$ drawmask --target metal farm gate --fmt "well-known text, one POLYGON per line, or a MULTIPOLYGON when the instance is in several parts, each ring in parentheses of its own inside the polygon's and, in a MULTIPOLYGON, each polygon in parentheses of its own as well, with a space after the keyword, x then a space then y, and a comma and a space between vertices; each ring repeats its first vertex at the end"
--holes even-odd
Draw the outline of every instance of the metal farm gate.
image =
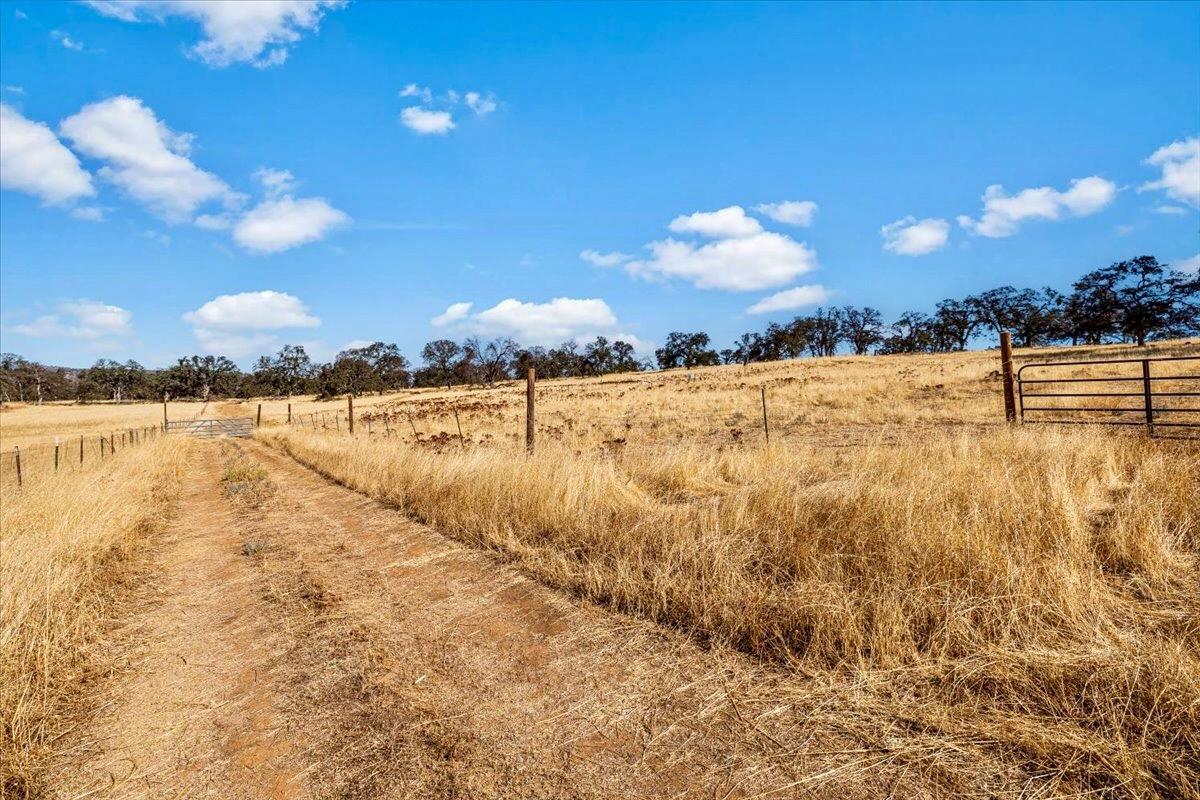
POLYGON ((237 417, 235 418, 217 418, 171 421, 164 423, 164 429, 166 433, 181 433, 200 438, 214 438, 222 436, 245 437, 251 437, 255 421, 253 417, 237 417))
POLYGON ((1020 417, 1023 423, 1092 424, 1144 426, 1152 436, 1156 429, 1200 429, 1200 356, 1173 356, 1152 358, 1029 363, 1021 366, 1015 375, 1020 417))

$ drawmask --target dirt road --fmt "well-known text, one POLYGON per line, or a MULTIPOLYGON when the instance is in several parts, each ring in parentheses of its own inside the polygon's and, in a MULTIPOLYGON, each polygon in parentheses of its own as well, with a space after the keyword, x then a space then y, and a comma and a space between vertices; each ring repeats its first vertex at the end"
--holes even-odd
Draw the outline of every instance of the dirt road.
POLYGON ((822 707, 819 687, 796 692, 797 675, 764 668, 739 654, 707 650, 683 635, 572 599, 534 582, 492 555, 468 549, 393 510, 330 482, 258 442, 200 443, 191 481, 170 532, 154 552, 155 575, 139 593, 113 645, 129 649, 129 671, 106 682, 94 721, 72 737, 62 762, 59 796, 114 798, 343 798, 870 797, 929 795, 919 768, 898 759, 885 730, 868 741, 850 736, 822 707))

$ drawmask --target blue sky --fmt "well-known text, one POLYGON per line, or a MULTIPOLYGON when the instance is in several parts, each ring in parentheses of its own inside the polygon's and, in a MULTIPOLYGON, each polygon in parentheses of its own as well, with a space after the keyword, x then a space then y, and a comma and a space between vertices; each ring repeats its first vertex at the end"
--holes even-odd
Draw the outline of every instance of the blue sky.
POLYGON ((5 1, 0 4, 0 144, 0 303, 3 349, 54 363, 84 366, 99 357, 132 357, 156 367, 193 352, 225 353, 244 364, 284 343, 303 342, 321 359, 355 341, 395 340, 412 359, 428 339, 482 333, 549 345, 567 336, 626 335, 649 349, 673 330, 706 330, 718 345, 824 302, 876 306, 887 317, 1002 284, 1064 287, 1087 270, 1146 252, 1193 270, 1200 256, 1200 3, 1078 4, 394 4, 359 2, 184 7, 170 1, 63 3, 5 1))

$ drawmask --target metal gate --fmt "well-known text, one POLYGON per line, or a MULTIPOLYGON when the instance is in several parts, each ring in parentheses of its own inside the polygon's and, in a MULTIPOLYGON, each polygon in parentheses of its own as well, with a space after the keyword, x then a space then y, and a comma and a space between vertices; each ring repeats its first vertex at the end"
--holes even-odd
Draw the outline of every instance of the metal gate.
POLYGON ((182 433, 201 438, 214 438, 222 436, 245 437, 251 437, 254 424, 254 417, 237 417, 235 418, 217 418, 171 421, 164 423, 165 433, 182 433))
POLYGON ((1090 424, 1145 426, 1151 435, 1159 428, 1200 429, 1200 362, 1199 355, 1147 358, 1029 363, 1020 367, 1016 376, 1020 416, 1023 423, 1090 424))

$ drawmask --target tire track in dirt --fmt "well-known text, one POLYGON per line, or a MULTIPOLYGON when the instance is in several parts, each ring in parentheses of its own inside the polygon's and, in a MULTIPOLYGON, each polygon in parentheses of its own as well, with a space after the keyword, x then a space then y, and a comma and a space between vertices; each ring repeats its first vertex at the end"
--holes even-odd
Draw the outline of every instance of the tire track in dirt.
POLYGON ((56 796, 66 798, 621 798, 944 797, 956 787, 955 767, 974 755, 847 707, 844 685, 766 668, 739 653, 703 648, 688 636, 554 592, 489 554, 461 545, 383 505, 332 482, 260 442, 203 443, 171 527, 152 555, 157 569, 112 640, 129 651, 130 669, 103 682, 94 721, 65 745, 56 796), (221 487, 222 469, 232 462, 242 482, 221 487))
POLYGON ((240 552, 243 542, 236 525, 237 512, 222 495, 218 447, 198 443, 191 473, 166 534, 154 549, 155 572, 131 601, 133 612, 114 633, 112 646, 127 649, 131 670, 107 679, 94 703, 100 710, 87 729, 73 737, 61 755, 58 797, 131 798, 290 798, 303 796, 300 768, 291 760, 296 738, 282 726, 270 683, 272 661, 284 643, 262 616, 259 577, 240 552))
POLYGON ((308 743, 309 783, 317 796, 446 798, 741 797, 918 797, 936 794, 922 760, 944 746, 930 742, 916 745, 905 731, 875 730, 868 741, 856 734, 860 727, 823 707, 829 698, 819 685, 781 671, 766 669, 738 653, 706 650, 682 634, 596 607, 547 588, 486 553, 463 546, 367 497, 334 483, 260 442, 238 444, 268 470, 277 492, 251 527, 261 550, 256 556, 288 622, 294 647, 285 660, 288 715, 308 743), (907 737, 901 748, 892 733, 907 737))

